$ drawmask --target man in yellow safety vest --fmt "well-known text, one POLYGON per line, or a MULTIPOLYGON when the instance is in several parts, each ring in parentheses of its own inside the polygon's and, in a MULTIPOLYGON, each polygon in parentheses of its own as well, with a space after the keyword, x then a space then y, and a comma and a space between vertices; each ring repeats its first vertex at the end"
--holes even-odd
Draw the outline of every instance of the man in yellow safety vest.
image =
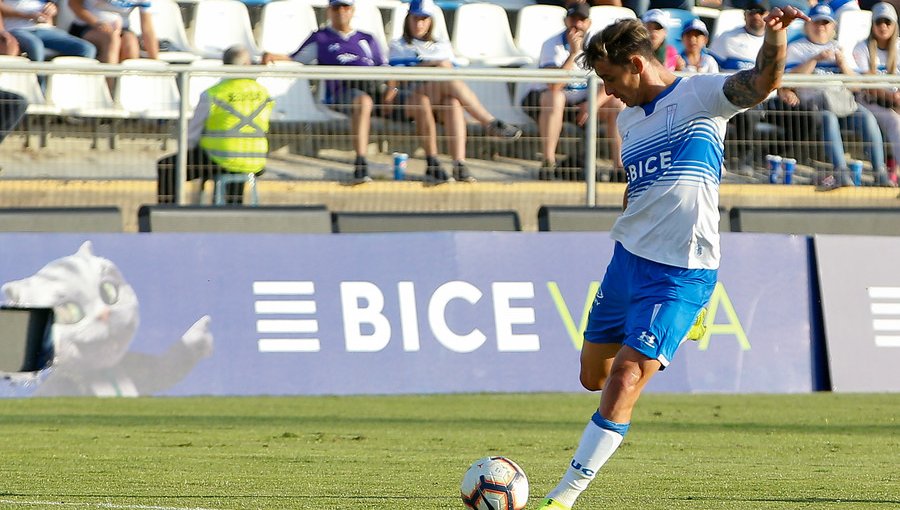
MULTIPOLYGON (((226 78, 203 92, 188 127, 187 180, 201 179, 205 181, 223 172, 262 174, 266 163, 268 148, 267 134, 273 103, 266 88, 251 78, 226 78)), ((176 154, 158 160, 158 203, 175 203, 175 170, 176 154)), ((233 46, 224 52, 223 63, 227 65, 251 65, 250 55, 247 49, 241 46, 233 46)), ((241 204, 243 195, 244 182, 226 184, 225 199, 228 204, 241 204)))

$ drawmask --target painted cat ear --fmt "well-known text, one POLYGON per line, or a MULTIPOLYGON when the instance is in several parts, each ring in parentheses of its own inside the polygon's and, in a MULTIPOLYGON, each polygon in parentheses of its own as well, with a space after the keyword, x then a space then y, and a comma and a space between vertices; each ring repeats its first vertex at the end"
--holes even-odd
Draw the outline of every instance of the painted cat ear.
POLYGON ((0 291, 6 298, 6 304, 18 304, 19 299, 19 295, 17 282, 9 282, 4 284, 0 287, 0 291))
POLYGON ((77 252, 78 256, 79 255, 93 256, 92 249, 92 243, 89 239, 82 244, 77 252))

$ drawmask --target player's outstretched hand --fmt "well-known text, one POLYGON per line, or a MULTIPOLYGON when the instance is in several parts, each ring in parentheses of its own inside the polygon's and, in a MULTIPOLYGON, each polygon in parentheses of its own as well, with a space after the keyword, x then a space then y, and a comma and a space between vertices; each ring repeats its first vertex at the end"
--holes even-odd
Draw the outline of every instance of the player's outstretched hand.
POLYGON ((797 8, 788 5, 780 8, 772 8, 769 13, 763 20, 769 28, 775 31, 781 31, 786 30, 791 23, 796 19, 802 19, 805 21, 811 21, 808 16, 797 8))

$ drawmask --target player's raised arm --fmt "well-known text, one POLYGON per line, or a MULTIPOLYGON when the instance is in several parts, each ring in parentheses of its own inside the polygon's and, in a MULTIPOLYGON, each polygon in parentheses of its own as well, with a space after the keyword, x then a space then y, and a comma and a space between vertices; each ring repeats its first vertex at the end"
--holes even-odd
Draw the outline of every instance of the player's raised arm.
POLYGON ((734 105, 749 108, 761 102, 774 90, 779 86, 785 69, 787 38, 786 32, 789 25, 796 19, 800 18, 808 21, 808 17, 799 10, 791 6, 787 6, 780 8, 773 8, 764 20, 766 26, 763 45, 758 54, 754 68, 738 72, 726 80, 724 90, 726 96, 734 105))

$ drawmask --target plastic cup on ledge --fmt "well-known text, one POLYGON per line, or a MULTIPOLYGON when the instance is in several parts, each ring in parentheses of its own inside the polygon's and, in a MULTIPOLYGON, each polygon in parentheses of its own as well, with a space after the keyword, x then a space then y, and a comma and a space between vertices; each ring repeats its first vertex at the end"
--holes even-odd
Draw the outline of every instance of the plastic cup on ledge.
POLYGON ((792 179, 793 175, 796 165, 797 161, 793 158, 783 158, 782 162, 783 172, 783 184, 792 184, 792 179))
POLYGON ((765 157, 767 161, 769 169, 769 183, 774 184, 778 182, 779 173, 781 172, 782 162, 782 158, 779 156, 770 154, 765 157))

